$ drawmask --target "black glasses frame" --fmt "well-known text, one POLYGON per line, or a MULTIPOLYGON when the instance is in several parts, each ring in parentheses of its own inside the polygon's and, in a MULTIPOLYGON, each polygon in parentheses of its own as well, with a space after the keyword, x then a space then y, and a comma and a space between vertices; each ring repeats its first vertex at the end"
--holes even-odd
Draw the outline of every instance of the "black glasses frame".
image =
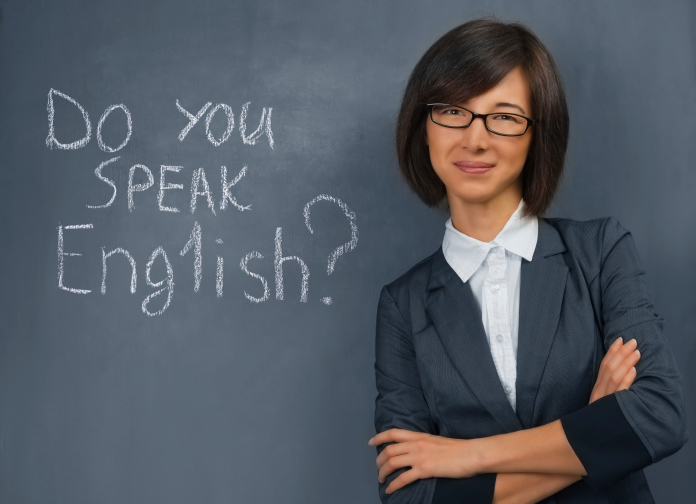
POLYGON ((506 112, 500 112, 500 111, 487 114, 479 114, 463 107, 444 103, 430 103, 425 104, 432 122, 444 127, 456 129, 468 128, 476 118, 480 117, 483 121, 486 128, 491 133, 502 136, 521 136, 525 134, 529 127, 539 122, 539 119, 532 119, 523 115, 506 112), (490 129, 487 123, 487 117, 496 114, 513 115, 511 116, 521 117, 527 121, 527 125, 523 133, 517 134, 503 134, 490 129), (472 114, 471 122, 464 126, 451 126, 440 123, 434 120, 432 113, 432 108, 437 105, 441 105, 453 107, 465 110, 472 114))

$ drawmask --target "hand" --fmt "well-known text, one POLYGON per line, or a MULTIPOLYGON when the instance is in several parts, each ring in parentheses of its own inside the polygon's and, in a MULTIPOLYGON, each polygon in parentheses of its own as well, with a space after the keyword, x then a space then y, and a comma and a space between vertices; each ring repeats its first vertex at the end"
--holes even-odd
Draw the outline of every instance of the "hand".
POLYGON ((601 362, 598 377, 592 392, 590 402, 591 403, 600 398, 619 390, 628 389, 636 376, 635 364, 639 361, 640 353, 637 349, 637 341, 633 339, 624 344, 621 338, 617 338, 611 346, 601 362))
POLYGON ((456 439, 395 428, 377 434, 367 444, 376 446, 384 443, 393 442, 397 443, 388 446, 377 456, 377 465, 379 469, 379 483, 384 482, 387 476, 397 469, 410 465, 411 469, 402 473, 387 487, 386 493, 390 494, 402 487, 418 479, 434 477, 461 478, 474 476, 480 472, 480 456, 477 450, 476 440, 456 439))

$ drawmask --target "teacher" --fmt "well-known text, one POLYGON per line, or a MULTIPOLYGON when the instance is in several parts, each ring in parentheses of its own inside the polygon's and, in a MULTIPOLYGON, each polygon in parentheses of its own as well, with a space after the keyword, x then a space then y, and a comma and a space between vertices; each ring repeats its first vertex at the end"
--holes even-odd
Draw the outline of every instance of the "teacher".
POLYGON ((449 211, 441 247, 381 289, 377 313, 375 435, 368 443, 377 447, 379 494, 382 502, 398 504, 505 503, 654 503, 642 469, 678 451, 687 441, 680 373, 663 331, 664 319, 656 313, 632 235, 614 216, 583 221, 544 217, 561 180, 570 123, 562 83, 552 56, 531 30, 521 24, 479 18, 452 29, 427 50, 411 74, 403 96, 396 133, 399 166, 408 185, 426 205, 449 211))

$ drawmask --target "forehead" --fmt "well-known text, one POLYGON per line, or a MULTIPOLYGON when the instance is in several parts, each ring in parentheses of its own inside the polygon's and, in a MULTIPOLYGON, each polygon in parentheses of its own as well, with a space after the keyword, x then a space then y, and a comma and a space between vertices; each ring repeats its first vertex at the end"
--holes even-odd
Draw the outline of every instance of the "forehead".
POLYGON ((499 103, 506 103, 515 104, 523 108, 526 113, 531 113, 531 90, 527 78, 519 67, 517 67, 507 74, 500 82, 490 89, 460 104, 464 106, 468 105, 480 107, 494 107, 499 103))

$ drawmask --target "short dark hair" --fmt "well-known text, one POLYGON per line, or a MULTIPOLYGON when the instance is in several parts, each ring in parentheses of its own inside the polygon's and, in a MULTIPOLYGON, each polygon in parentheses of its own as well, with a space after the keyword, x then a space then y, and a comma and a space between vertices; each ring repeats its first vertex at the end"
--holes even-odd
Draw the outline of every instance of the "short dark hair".
POLYGON ((542 216, 551 204, 562 177, 569 132, 569 114, 562 82, 558 70, 550 53, 534 33, 521 23, 506 23, 488 17, 470 21, 452 29, 435 42, 419 60, 412 72, 404 92, 396 128, 396 145, 399 168, 409 186, 427 206, 440 208, 447 202, 445 186, 432 167, 426 139, 427 102, 459 103, 485 92, 493 87, 515 68, 520 67, 530 84, 532 105, 531 117, 538 120, 522 173, 523 198, 527 206, 525 215, 542 216))

